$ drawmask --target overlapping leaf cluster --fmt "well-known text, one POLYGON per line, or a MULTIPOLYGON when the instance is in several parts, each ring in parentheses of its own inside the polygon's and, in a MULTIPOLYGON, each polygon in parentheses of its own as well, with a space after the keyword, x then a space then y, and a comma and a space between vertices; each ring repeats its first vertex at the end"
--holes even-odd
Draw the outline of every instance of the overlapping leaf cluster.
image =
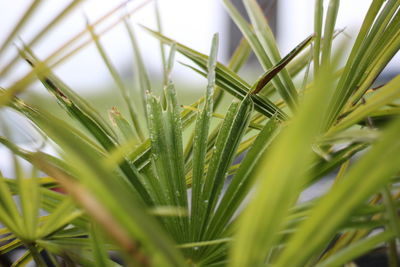
MULTIPOLYGON (((243 34, 243 38, 227 66, 217 62, 218 48, 218 34, 213 37, 210 55, 204 55, 163 35, 160 24, 157 31, 145 30, 160 40, 164 69, 162 90, 154 89, 135 35, 128 20, 130 11, 101 32, 97 32, 97 26, 113 16, 123 5, 117 7, 94 23, 88 23, 87 28, 44 60, 39 59, 31 47, 80 3, 74 0, 30 41, 20 47, 19 56, 4 65, 0 72, 5 78, 19 59, 25 60, 33 70, 7 88, 1 89, 0 104, 3 109, 12 109, 33 123, 39 131, 57 145, 61 156, 56 157, 41 151, 28 151, 9 140, 8 128, 4 125, 0 143, 13 152, 15 177, 0 177, 1 254, 23 247, 26 251, 12 266, 24 266, 33 259, 38 266, 63 266, 67 264, 87 266, 116 266, 121 265, 148 266, 341 266, 380 246, 385 248, 392 263, 397 263, 396 243, 400 235, 398 209, 400 193, 397 184, 400 172, 400 119, 399 115, 400 75, 376 88, 374 82, 400 47, 400 2, 396 0, 373 0, 348 57, 335 52, 335 25, 340 0, 331 0, 325 13, 322 0, 315 0, 315 32, 285 56, 281 56, 272 32, 262 10, 255 0, 243 0, 250 22, 244 19, 229 0, 223 0, 224 6, 243 34), (127 118, 115 107, 110 110, 110 121, 106 120, 80 96, 65 84, 52 72, 53 68, 93 41, 116 84, 128 114, 127 118), (101 42, 101 35, 122 21, 132 44, 137 85, 141 94, 137 96, 119 75, 101 42), (193 61, 189 67, 208 79, 205 95, 190 106, 180 106, 171 76, 176 51, 193 61), (37 78, 60 105, 80 126, 55 117, 46 107, 29 106, 17 96, 37 78), (328 175, 335 175, 332 187, 321 197, 304 202, 298 201, 302 192, 328 175), (238 74, 252 51, 265 72, 256 81, 248 82, 238 74), (230 94, 234 99, 224 114, 215 113, 221 102, 230 100, 230 94), (21 158, 31 163, 33 171, 28 172, 19 166, 21 158), (169 49, 168 59, 165 50, 167 45, 169 49), (300 84, 293 79, 300 76, 300 84), (184 135, 192 137, 185 142, 184 135)), ((35 0, 0 48, 0 52, 4 51, 39 6, 35 0)))

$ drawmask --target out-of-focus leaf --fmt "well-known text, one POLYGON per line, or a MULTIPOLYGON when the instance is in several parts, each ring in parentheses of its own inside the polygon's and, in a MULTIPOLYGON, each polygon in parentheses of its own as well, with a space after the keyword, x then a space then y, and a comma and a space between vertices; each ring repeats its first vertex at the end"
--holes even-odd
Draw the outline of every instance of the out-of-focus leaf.
POLYGON ((384 131, 382 137, 372 147, 349 171, 341 181, 313 208, 309 218, 300 225, 298 230, 291 238, 288 242, 285 249, 277 262, 277 266, 286 266, 286 263, 290 262, 296 266, 301 266, 308 258, 312 254, 322 249, 321 244, 331 238, 337 229, 346 219, 349 214, 379 188, 385 185, 390 179, 392 175, 400 171, 400 158, 397 156, 400 151, 400 141, 398 138, 398 132, 400 129, 400 119, 396 119, 389 128, 384 131), (307 241, 307 246, 303 248, 301 255, 297 253, 297 247, 307 241), (324 231, 319 232, 318 236, 314 236, 315 230, 323 226, 324 231), (346 205, 338 205, 343 199, 346 195, 346 205), (329 223, 325 220, 329 215, 329 223), (368 166, 375 166, 372 169, 368 166), (312 240, 309 236, 313 236, 312 240), (296 255, 295 259, 292 255, 296 255))
POLYGON ((13 233, 18 234, 22 234, 21 231, 23 231, 23 221, 21 220, 21 216, 13 199, 9 188, 5 181, 5 178, 0 174, 0 198, 1 202, 0 209, 0 222, 10 229, 13 233))
POLYGON ((366 100, 366 104, 360 106, 355 110, 346 116, 335 125, 328 131, 327 135, 343 130, 353 125, 366 118, 368 115, 396 99, 400 97, 400 88, 399 84, 400 80, 400 76, 398 76, 377 91, 370 97, 366 100))
MULTIPOLYGON (((255 1, 244 1, 245 5, 253 24, 254 24, 255 32, 245 19, 241 15, 231 2, 230 0, 224 0, 223 2, 231 17, 239 28, 244 36, 247 40, 252 48, 264 70, 267 71, 274 66, 276 62, 280 60, 276 45, 272 45, 272 40, 273 36, 265 19, 262 11, 255 1)), ((294 110, 297 104, 297 94, 293 82, 287 72, 284 74, 280 74, 272 80, 272 82, 281 96, 290 108, 294 110)))
POLYGON ((125 141, 131 140, 137 138, 137 136, 133 130, 133 128, 116 107, 112 107, 109 113, 110 118, 114 126, 118 128, 120 133, 121 133, 125 141))
MULTIPOLYGON (((54 52, 44 60, 44 64, 38 64, 33 70, 28 73, 22 78, 16 82, 7 90, 1 92, 0 102, 0 106, 7 105, 12 100, 14 96, 23 91, 34 81, 35 73, 41 73, 47 69, 46 65, 54 67, 69 58, 76 53, 86 46, 91 43, 91 40, 84 42, 76 47, 75 47, 60 58, 59 58, 65 50, 71 49, 87 32, 87 30, 84 30, 79 33, 66 42, 54 52)), ((116 26, 125 18, 131 14, 139 10, 147 4, 153 0, 147 0, 140 4, 134 9, 128 12, 128 14, 121 16, 121 18, 117 20, 102 31, 100 35, 105 33, 110 30, 116 26)), ((103 22, 117 11, 126 6, 125 1, 113 9, 108 12, 93 23, 92 26, 96 25, 103 22)), ((7 66, 10 66, 1 72, 9 71, 11 67, 18 60, 14 59, 12 63, 7 66)))
POLYGON ((378 245, 387 241, 393 238, 394 234, 390 231, 386 231, 376 235, 357 242, 352 244, 340 251, 328 258, 317 264, 316 267, 329 267, 340 266, 346 263, 351 260, 356 258, 368 252, 374 248, 378 245))
POLYGON ((92 224, 90 234, 93 253, 95 265, 101 267, 106 267, 113 266, 108 263, 110 261, 107 252, 104 239, 101 235, 102 235, 98 226, 92 224))
POLYGON ((21 28, 29 21, 31 17, 40 6, 43 3, 40 1, 33 1, 30 5, 29 7, 24 13, 21 19, 18 20, 18 22, 12 30, 7 36, 6 40, 0 45, 0 56, 5 54, 3 52, 12 41, 14 37, 18 34, 21 28))
MULTIPOLYGON (((38 32, 27 44, 27 46, 32 47, 40 41, 43 37, 60 23, 64 20, 63 19, 73 12, 74 9, 78 7, 84 1, 78 0, 73 0, 58 13, 45 25, 38 32)), ((1 75, 7 75, 14 65, 18 62, 19 57, 17 54, 13 59, 9 61, 1 71, 1 75)), ((99 19, 95 24, 99 23, 117 10, 119 9, 116 8, 107 15, 99 19)), ((85 31, 83 31, 72 39, 70 39, 75 41, 81 37, 85 31)), ((63 47, 68 47, 68 45, 64 45, 63 47)), ((122 6, 120 4, 119 8, 122 6)))
MULTIPOLYGON (((134 68, 135 72, 135 76, 137 81, 136 83, 139 88, 142 100, 143 111, 148 119, 147 113, 146 102, 146 95, 148 92, 152 92, 152 89, 149 76, 144 63, 141 52, 132 28, 128 21, 125 18, 124 24, 129 36, 133 51, 134 55, 135 63, 134 68)), ((143 140, 143 136, 141 136, 142 142, 143 140)))
MULTIPOLYGON (((366 72, 369 67, 375 64, 383 58, 385 58, 385 62, 381 62, 379 65, 386 65, 390 59, 390 56, 382 57, 382 53, 387 53, 387 51, 393 51, 388 54, 394 56, 393 52, 398 50, 400 36, 398 33, 400 30, 400 24, 398 21, 400 18, 400 14, 396 11, 400 5, 398 1, 389 1, 375 0, 372 3, 365 18, 349 57, 336 89, 329 108, 329 118, 326 124, 326 129, 336 122, 335 121, 353 93, 356 91, 359 86, 367 77, 366 72)), ((377 77, 372 77, 373 80, 377 77)))
POLYGON ((93 27, 87 22, 87 27, 89 31, 99 53, 108 70, 115 82, 121 93, 123 99, 128 110, 135 130, 140 138, 143 140, 144 138, 138 119, 138 114, 135 108, 132 104, 132 100, 129 96, 129 93, 121 77, 118 73, 116 69, 107 55, 104 48, 100 42, 99 37, 95 32, 93 27))
MULTIPOLYGON (((322 41, 322 48, 321 63, 322 65, 329 64, 331 60, 331 53, 333 41, 335 27, 340 3, 340 0, 330 0, 328 8, 327 13, 324 30, 324 35, 322 41)), ((320 8, 319 5, 318 8, 320 8)))
POLYGON ((243 213, 239 220, 231 251, 231 266, 259 266, 263 265, 269 252, 279 239, 278 233, 283 230, 283 223, 290 207, 294 205, 303 187, 310 179, 306 166, 312 162, 314 156, 311 149, 311 145, 320 132, 324 117, 324 109, 329 100, 333 86, 325 83, 333 76, 328 65, 317 79, 317 84, 307 96, 297 114, 286 128, 281 133, 267 154, 260 160, 258 169, 256 173, 254 182, 258 184, 254 197, 243 213), (328 85, 327 90, 318 90, 321 83, 328 85))
POLYGON ((23 238, 29 240, 34 240, 37 238, 38 224, 39 211, 40 203, 40 196, 39 187, 38 183, 37 178, 33 177, 26 178, 22 171, 19 175, 17 171, 17 178, 18 192, 20 197, 22 214, 23 221, 24 227, 24 233, 23 238))
POLYGON ((56 209, 52 211, 52 213, 46 217, 46 219, 40 227, 38 231, 38 236, 42 238, 56 231, 65 226, 78 217, 83 215, 83 212, 81 210, 77 209, 75 204, 69 197, 61 202, 56 209))
POLYGON ((12 267, 21 267, 25 266, 32 260, 32 256, 30 251, 28 249, 27 251, 23 253, 23 255, 18 258, 11 266, 12 267))

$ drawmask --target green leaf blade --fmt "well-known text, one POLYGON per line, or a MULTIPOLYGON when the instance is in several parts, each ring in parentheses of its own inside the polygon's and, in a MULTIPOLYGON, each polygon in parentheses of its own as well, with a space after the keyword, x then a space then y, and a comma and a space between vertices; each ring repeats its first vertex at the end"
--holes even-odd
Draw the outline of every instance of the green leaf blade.
POLYGON ((213 149, 213 153, 209 163, 206 177, 204 183, 202 207, 203 212, 201 213, 204 223, 202 223, 204 230, 201 232, 206 232, 206 227, 208 227, 221 193, 221 190, 228 172, 228 169, 231 165, 234 159, 235 154, 241 140, 247 129, 253 108, 253 104, 250 97, 248 96, 240 103, 233 102, 230 107, 219 131, 218 136, 213 149))
POLYGON ((302 224, 292 237, 278 261, 276 266, 284 266, 289 262, 293 263, 293 255, 296 255, 296 263, 299 267, 306 261, 308 257, 322 249, 321 244, 331 238, 337 229, 346 219, 349 214, 369 196, 388 182, 392 175, 399 171, 400 159, 397 155, 400 151, 400 142, 398 138, 398 132, 400 128, 400 119, 396 119, 389 128, 385 130, 381 138, 349 171, 344 179, 325 196, 312 211, 308 220, 302 224), (301 255, 297 254, 297 249, 300 243, 305 244, 302 242, 307 242, 307 246, 303 250, 301 255), (323 226, 324 231, 319 233, 318 238, 313 232, 323 226), (346 196, 346 205, 337 205, 342 202, 344 196, 346 196), (329 224, 326 223, 327 216, 329 216, 329 224), (375 156, 380 154, 379 161, 375 156), (368 167, 374 165, 373 169, 368 167), (359 181, 362 176, 362 182, 359 181), (313 236, 312 240, 309 236, 313 236))
MULTIPOLYGON (((255 182, 259 182, 257 189, 251 203, 247 207, 238 221, 237 230, 232 246, 230 257, 233 266, 263 266, 268 254, 275 245, 279 238, 289 209, 294 205, 304 185, 311 178, 306 167, 314 158, 311 146, 315 138, 319 135, 324 117, 324 109, 329 100, 330 94, 334 87, 330 86, 328 91, 318 90, 320 86, 316 85, 304 101, 302 107, 282 133, 269 151, 260 161, 260 166, 255 175, 255 182)), ((319 76, 318 83, 329 81, 331 73, 327 68, 323 76, 319 76)))
MULTIPOLYGON (((258 37, 251 27, 240 14, 233 5, 230 0, 224 0, 223 3, 230 15, 249 43, 265 71, 268 71, 276 63, 271 60, 271 55, 267 55, 266 49, 271 51, 277 57, 277 50, 275 46, 271 46, 272 41, 266 39, 262 33, 270 27, 265 28, 264 18, 261 19, 260 10, 257 4, 253 2, 250 7, 250 2, 245 2, 247 9, 250 14, 250 18, 253 19, 256 25, 261 26, 257 28, 259 35, 258 37), (264 41, 265 47, 261 44, 259 37, 264 41)), ((294 110, 297 104, 297 93, 293 84, 293 83, 287 73, 284 76, 280 75, 272 80, 273 83, 279 93, 291 109, 294 110)), ((268 39, 272 39, 272 35, 268 35, 268 39)))
POLYGON ((212 96, 214 91, 215 83, 215 69, 217 61, 218 41, 218 35, 214 35, 212 42, 212 45, 209 60, 207 64, 208 68, 208 83, 205 98, 205 103, 202 111, 197 116, 195 127, 195 133, 193 145, 193 156, 192 179, 192 189, 191 212, 191 240, 196 241, 200 241, 201 219, 199 215, 201 212, 203 188, 203 178, 205 167, 205 161, 207 150, 207 140, 213 108, 213 100, 212 96))
POLYGON ((273 119, 272 118, 264 127, 243 159, 237 172, 227 190, 223 196, 221 201, 211 221, 207 230, 207 238, 210 239, 216 235, 218 235, 226 229, 228 223, 250 190, 252 181, 252 175, 257 163, 278 133, 280 128, 278 122, 273 119))

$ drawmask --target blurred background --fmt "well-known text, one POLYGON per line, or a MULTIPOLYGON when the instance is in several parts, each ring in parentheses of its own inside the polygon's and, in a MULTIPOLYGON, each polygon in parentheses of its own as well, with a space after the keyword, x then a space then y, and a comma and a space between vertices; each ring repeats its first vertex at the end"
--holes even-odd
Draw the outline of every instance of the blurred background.
MULTIPOLYGON (((220 0, 158 0, 158 2, 164 35, 205 54, 209 53, 212 35, 218 31, 220 37, 219 62, 226 63, 241 38, 240 32, 226 13, 220 0)), ((120 106, 121 98, 111 77, 94 44, 90 44, 54 69, 56 74, 72 88, 87 99, 105 115, 112 106, 120 106)), ((313 33, 313 9, 315 0, 258 0, 262 7, 277 38, 282 56, 286 54, 309 35, 313 33)), ((86 0, 32 48, 40 59, 44 59, 86 27, 86 20, 92 23, 111 10, 125 1, 117 0, 86 0)), ((121 10, 107 20, 109 25, 130 10, 139 9, 129 18, 136 31, 136 36, 155 90, 161 88, 162 80, 162 69, 159 42, 140 28, 140 24, 153 29, 158 28, 155 13, 155 1, 139 0, 132 0, 121 10)), ((132 48, 125 28, 121 24, 101 36, 100 40, 116 68, 127 84, 133 88, 134 78, 132 48)), ((31 41, 35 34, 66 6, 70 4, 72 0, 58 0, 56 1, 40 1, 39 8, 27 25, 22 29, 15 42, 5 53, 0 54, 0 69, 17 54, 17 46, 31 41)), ((346 41, 351 44, 372 0, 354 0, 352 1, 342 1, 336 28, 345 31, 337 38, 337 42, 346 41)), ((182 64, 176 63, 173 73, 173 79, 177 86, 181 104, 190 104, 204 92, 206 80, 182 64)), ((0 2, 0 24, 3 28, 0 32, 0 44, 4 41, 33 1, 24 0, 4 1, 0 2)), ((32 147, 33 140, 41 138, 25 134, 29 124, 20 120, 17 114, 3 109, 0 115, 4 118, 0 123, 12 120, 13 138, 32 147)), ((29 103, 36 105, 47 105, 52 112, 65 116, 53 101, 49 101, 50 96, 41 84, 35 82, 23 96, 29 103)), ((21 60, 12 71, 5 75, 0 75, 0 86, 6 88, 29 71, 30 67, 21 60)), ((261 70, 254 56, 240 74, 246 79, 253 80, 261 74, 261 70)), ((386 68, 384 76, 391 77, 400 67, 399 55, 386 68)), ((0 169, 7 174, 8 156, 3 147, 0 147, 0 169)), ((232 0, 242 14, 247 15, 241 0, 232 0)), ((191 63, 186 58, 177 55, 177 62, 191 63)), ((99 32, 107 26, 95 27, 95 32, 99 32)), ((329 1, 325 1, 325 11, 329 1)))
MULTIPOLYGON (((217 32, 220 34, 220 45, 219 60, 225 64, 241 37, 240 32, 229 18, 222 5, 221 1, 211 0, 158 0, 164 34, 173 39, 203 53, 208 53, 212 35, 217 32)), ((287 53, 306 37, 313 32, 313 12, 314 0, 259 0, 277 37, 282 55, 287 53)), ((94 45, 89 45, 56 69, 57 74, 75 90, 87 92, 93 91, 97 93, 101 90, 108 89, 113 82, 94 45)), ((118 0, 86 0, 54 30, 49 33, 43 40, 33 47, 35 53, 42 59, 49 55, 64 43, 86 27, 85 15, 91 23, 124 1, 118 0)), ((101 41, 121 74, 128 78, 132 76, 132 51, 126 31, 123 25, 119 25, 101 37, 101 41)), ((352 1, 341 1, 337 25, 337 29, 344 29, 344 34, 340 37, 352 40, 372 0, 354 0, 352 1)), ((24 42, 28 42, 42 26, 46 24, 60 10, 71 2, 70 0, 58 0, 56 1, 41 1, 38 11, 19 36, 24 42)), ((9 32, 19 20, 32 1, 22 0, 0 1, 0 21, 2 28, 0 35, 0 44, 5 38, 9 32)), ((145 58, 146 66, 153 76, 161 77, 161 69, 159 45, 155 39, 136 26, 138 41, 145 58)), ((154 0, 150 2, 132 15, 131 20, 133 25, 141 24, 156 30, 156 20, 154 8, 154 0)), ((200 82, 204 80, 187 68, 176 63, 174 74, 176 82, 200 82)), ((17 69, 5 77, 0 77, 0 85, 6 87, 30 68, 22 61, 17 69)), ((16 53, 16 48, 12 46, 0 62, 1 66, 16 53)), ((131 0, 128 5, 132 9, 144 3, 144 0, 131 0)), ((233 0, 236 6, 245 14, 244 8, 240 0, 233 0)), ((399 66, 397 59, 388 69, 390 70, 399 66)), ((44 91, 36 85, 34 87, 37 92, 44 91)), ((126 10, 122 9, 116 16, 122 15, 126 10)), ((183 57, 176 60, 187 62, 183 57)), ((326 0, 325 7, 329 4, 326 0)))

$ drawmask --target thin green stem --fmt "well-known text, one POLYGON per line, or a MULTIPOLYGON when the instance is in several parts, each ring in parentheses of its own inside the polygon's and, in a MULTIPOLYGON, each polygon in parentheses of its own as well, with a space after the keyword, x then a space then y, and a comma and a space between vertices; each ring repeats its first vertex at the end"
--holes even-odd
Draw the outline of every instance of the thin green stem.
POLYGON ((314 63, 314 77, 316 77, 318 73, 319 69, 320 59, 320 51, 321 45, 322 31, 323 11, 323 0, 315 0, 314 22, 314 32, 315 36, 313 53, 314 63))
POLYGON ((40 252, 36 246, 37 245, 31 244, 30 244, 26 246, 28 247, 28 248, 31 252, 33 258, 35 262, 38 267, 47 267, 47 266, 44 259, 40 253, 40 252))

